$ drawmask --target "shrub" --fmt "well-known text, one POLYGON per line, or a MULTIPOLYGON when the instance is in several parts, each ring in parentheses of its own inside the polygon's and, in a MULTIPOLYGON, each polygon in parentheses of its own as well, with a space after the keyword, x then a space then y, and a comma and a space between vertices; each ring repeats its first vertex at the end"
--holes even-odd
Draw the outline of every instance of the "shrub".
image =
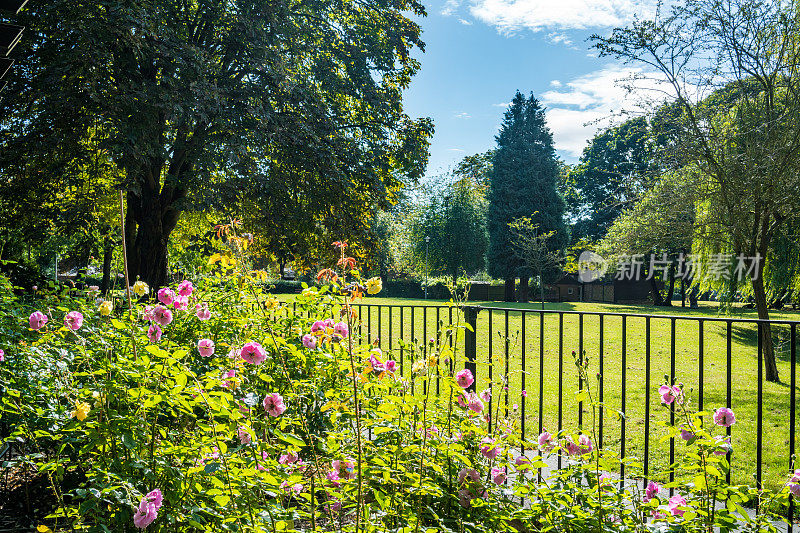
MULTIPOLYGON (((33 307, 14 298, 7 284, 0 284, 4 360, 0 365, 2 416, 21 452, 9 463, 23 473, 32 471, 46 481, 54 506, 41 527, 95 531, 173 530, 244 531, 505 531, 509 530, 638 531, 664 526, 685 530, 730 530, 744 521, 741 505, 752 499, 786 501, 787 489, 775 496, 725 484, 726 458, 714 452, 725 446, 709 429, 710 413, 688 413, 681 388, 666 384, 665 403, 678 413, 694 451, 672 467, 678 476, 671 486, 683 499, 668 499, 653 488, 647 493, 612 478, 621 460, 595 445, 594 427, 539 436, 536 442, 521 441, 515 409, 506 419, 498 408, 490 422, 486 402, 503 402, 506 384, 502 379, 480 393, 469 390, 474 380, 456 359, 461 323, 447 324, 431 339, 401 345, 414 373, 406 380, 397 373, 397 364, 371 345, 359 343, 352 305, 362 294, 380 291, 380 279, 362 280, 341 242, 338 268, 320 271, 321 287, 305 287, 297 299, 297 312, 264 291, 260 273, 241 270, 243 262, 220 256, 206 276, 152 293, 141 282, 133 288, 142 300, 129 310, 119 300, 110 305, 77 294, 43 294, 33 307), (567 466, 540 479, 548 455, 564 454, 567 466), (712 503, 723 498, 730 504, 716 511, 712 503), (441 378, 440 395, 433 394, 435 378, 441 378)), ((751 529, 768 531, 771 505, 761 505, 751 529)), ((595 415, 603 408, 588 389, 578 392, 595 415)), ((576 357, 576 369, 588 383, 587 362, 576 357)), ((628 469, 636 475, 638 463, 627 457, 628 469)), ((672 438, 680 438, 682 426, 671 428, 672 438)))

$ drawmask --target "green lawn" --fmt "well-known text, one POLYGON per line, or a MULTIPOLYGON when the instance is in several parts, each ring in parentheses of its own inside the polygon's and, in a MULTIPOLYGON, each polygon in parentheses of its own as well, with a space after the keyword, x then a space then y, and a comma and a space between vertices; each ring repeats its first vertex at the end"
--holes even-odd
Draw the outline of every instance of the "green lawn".
MULTIPOLYGON (((562 428, 577 428, 578 410, 574 395, 578 385, 571 352, 580 348, 578 315, 563 315, 563 335, 559 335, 559 314, 544 314, 543 340, 540 345, 539 305, 492 302, 471 302, 476 305, 531 310, 523 323, 520 311, 508 311, 509 404, 524 407, 526 436, 537 435, 539 428, 539 397, 542 397, 542 426, 551 431, 558 428, 560 372, 562 379, 562 428), (559 358, 559 339, 563 341, 563 356, 559 358), (540 364, 543 371, 543 387, 540 391, 540 364), (527 391, 527 399, 521 395, 523 388, 527 391)), ((756 436, 761 430, 763 442, 762 468, 765 486, 774 488, 783 483, 789 468, 789 326, 772 327, 782 384, 763 383, 763 427, 757 428, 757 340, 755 324, 734 323, 732 329, 732 406, 738 418, 732 429, 732 443, 734 447, 732 481, 753 484, 756 467, 756 436)), ((644 458, 646 389, 650 389, 650 471, 655 474, 669 463, 669 442, 658 443, 663 432, 657 422, 670 420, 668 411, 661 406, 657 390, 670 370, 671 319, 651 318, 651 356, 650 379, 646 380, 645 317, 627 318, 625 375, 623 384, 622 351, 622 317, 603 316, 603 400, 611 407, 622 410, 622 390, 625 390, 625 455, 644 458)), ((500 388, 498 380, 506 371, 506 311, 491 311, 492 337, 489 336, 489 310, 479 312, 477 325, 478 391, 489 385, 490 359, 497 397, 500 388)), ((722 322, 705 322, 703 334, 703 390, 704 408, 709 411, 726 404, 726 324, 722 322)), ((363 301, 383 308, 362 309, 362 334, 373 340, 380 338, 381 347, 399 361, 401 356, 397 343, 401 333, 401 306, 426 305, 447 305, 444 301, 372 298, 363 301)), ((677 319, 675 330, 676 378, 687 386, 692 409, 698 406, 700 362, 697 321, 677 319)), ((547 304, 546 308, 574 311, 720 317, 715 305, 707 304, 697 310, 586 303, 547 304)), ((600 317, 586 315, 583 320, 583 347, 590 361, 590 376, 600 371, 600 317)), ((436 309, 415 308, 413 312, 413 336, 418 339, 431 338, 436 330, 436 309)), ((606 416, 603 422, 603 445, 620 449, 621 421, 606 416)), ((402 336, 407 341, 411 339, 412 309, 404 306, 402 313, 402 336)), ((756 318, 753 310, 735 309, 734 318, 756 318)), ((773 319, 800 319, 800 313, 775 312, 773 319)), ((443 307, 439 312, 439 319, 446 322, 451 311, 443 307)), ((410 374, 410 363, 403 353, 404 375, 410 374)), ((590 413, 584 413, 584 424, 591 423, 590 413)), ((676 443, 676 454, 680 453, 681 442, 676 443)), ((463 358, 463 350, 459 350, 459 366, 463 358)))

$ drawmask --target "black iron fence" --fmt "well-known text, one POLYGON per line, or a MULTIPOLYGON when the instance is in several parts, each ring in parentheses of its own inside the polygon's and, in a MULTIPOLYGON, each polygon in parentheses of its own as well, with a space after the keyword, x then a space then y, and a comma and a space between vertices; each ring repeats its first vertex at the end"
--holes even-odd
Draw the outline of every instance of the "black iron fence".
MULTIPOLYGON (((387 305, 355 304, 360 320, 360 332, 364 341, 373 343, 398 362, 402 376, 411 378, 409 347, 415 341, 424 354, 442 328, 454 323, 469 324, 455 342, 455 360, 474 371, 476 391, 491 388, 490 415, 498 409, 518 420, 523 439, 530 439, 545 430, 579 429, 590 423, 596 424, 599 445, 616 450, 622 458, 635 456, 641 461, 645 480, 659 477, 684 451, 681 441, 661 438, 675 422, 675 410, 663 409, 657 389, 665 380, 683 382, 690 409, 710 412, 719 407, 732 407, 738 421, 732 428, 716 428, 731 439, 729 482, 778 489, 786 482, 788 473, 793 468, 796 443, 796 337, 799 321, 747 319, 712 315, 649 315, 621 312, 595 312, 466 306, 461 308, 436 305, 387 305), (764 331, 768 331, 775 349, 780 383, 767 382, 764 373, 764 331), (593 414, 573 392, 591 387, 595 398, 612 409, 599 411, 595 420, 586 419, 593 414), (590 384, 580 381, 573 360, 573 350, 577 357, 588 357, 590 384), (608 416, 617 410, 625 416, 608 416)), ((437 394, 440 389, 439 374, 434 380, 437 394)), ((794 516, 794 505, 790 502, 789 516, 794 516)), ((624 463, 619 474, 626 477, 624 463)))

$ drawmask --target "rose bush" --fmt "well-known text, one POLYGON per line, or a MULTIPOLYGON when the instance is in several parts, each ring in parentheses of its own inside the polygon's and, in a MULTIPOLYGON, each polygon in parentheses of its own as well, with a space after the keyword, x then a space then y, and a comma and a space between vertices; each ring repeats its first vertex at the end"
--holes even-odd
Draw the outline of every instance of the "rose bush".
MULTIPOLYGON (((156 291, 137 281, 132 288, 132 307, 122 298, 96 301, 91 293, 40 291, 35 300, 19 300, 6 282, 0 283, 1 417, 19 453, 4 465, 22 474, 45 479, 53 506, 41 520, 43 528, 97 531, 534 531, 642 531, 666 526, 682 530, 731 530, 746 522, 752 530, 770 530, 772 502, 784 503, 790 490, 800 495, 800 474, 795 473, 782 493, 771 495, 725 484, 727 442, 710 430, 736 422, 728 406, 713 413, 690 413, 682 387, 666 382, 662 394, 666 408, 675 409, 680 423, 670 428, 671 438, 683 438, 693 451, 671 467, 677 478, 671 485, 622 483, 612 475, 619 470, 620 458, 595 445, 594 423, 577 431, 546 432, 529 442, 521 440, 516 413, 488 412, 488 401, 504 402, 508 384, 501 379, 479 394, 471 390, 475 378, 456 357, 463 323, 446 324, 431 340, 401 345, 414 373, 402 377, 393 355, 361 341, 354 301, 381 290, 380 279, 362 279, 344 243, 338 243, 339 264, 318 274, 319 287, 306 287, 292 308, 263 292, 260 273, 246 270, 243 244, 213 258, 205 275, 156 291), (564 468, 542 473, 554 453, 566 456, 564 468), (741 507, 756 499, 764 503, 753 519, 741 507), (440 395, 433 394, 435 378, 441 378, 440 395)), ((596 415, 603 406, 588 389, 579 392, 596 415)), ((588 384, 586 358, 576 358, 576 369, 588 384)), ((636 461, 627 457, 628 476, 638 477, 636 461)))

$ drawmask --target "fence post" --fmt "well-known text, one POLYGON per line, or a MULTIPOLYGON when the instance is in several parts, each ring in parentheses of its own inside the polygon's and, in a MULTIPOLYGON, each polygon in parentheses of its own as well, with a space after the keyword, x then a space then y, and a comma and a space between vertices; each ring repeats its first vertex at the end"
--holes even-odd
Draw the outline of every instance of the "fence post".
POLYGON ((476 342, 477 338, 477 316, 481 308, 477 306, 466 306, 463 308, 465 321, 470 327, 465 329, 465 335, 464 339, 465 345, 465 368, 471 371, 476 380, 468 387, 467 391, 475 392, 477 383, 477 372, 476 368, 477 352, 476 342))

